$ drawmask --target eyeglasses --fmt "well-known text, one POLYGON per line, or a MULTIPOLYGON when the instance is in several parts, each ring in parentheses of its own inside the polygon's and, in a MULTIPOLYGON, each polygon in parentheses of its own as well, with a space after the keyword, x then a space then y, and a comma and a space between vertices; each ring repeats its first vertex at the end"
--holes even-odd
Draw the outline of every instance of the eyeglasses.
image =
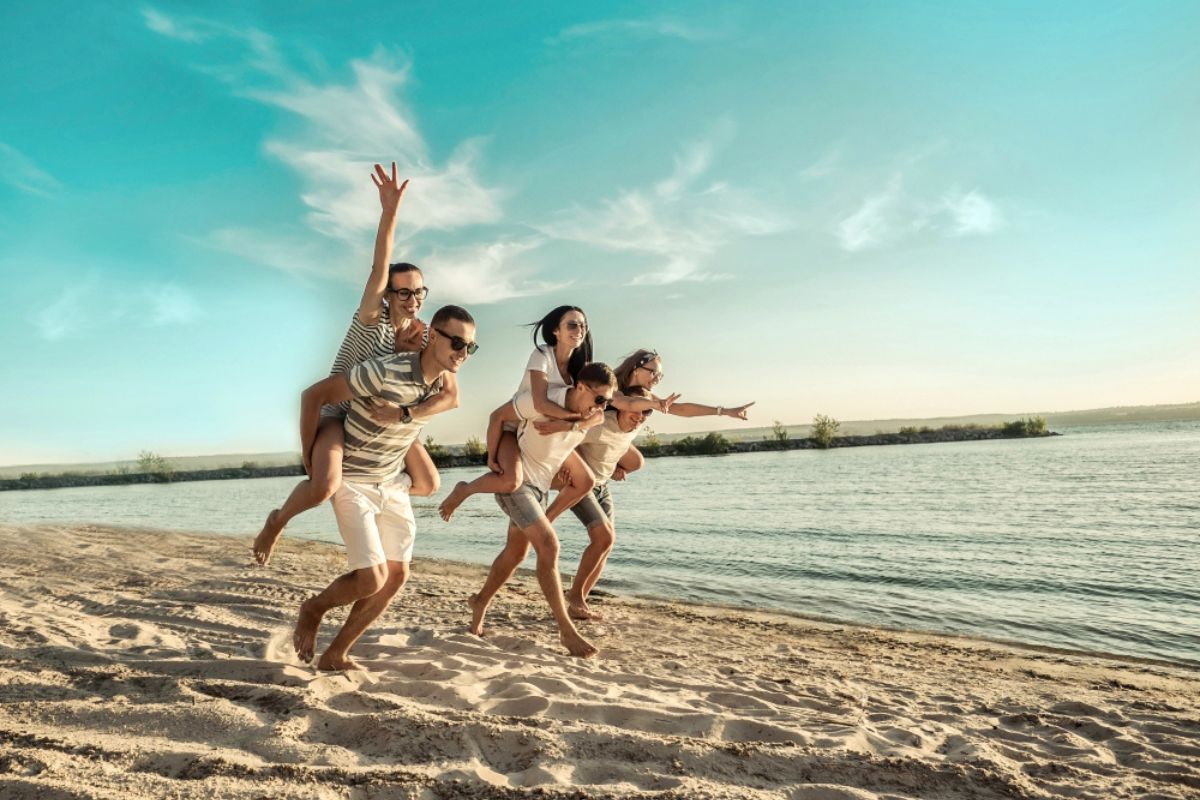
POLYGON ((396 289, 389 289, 389 292, 397 295, 401 301, 407 301, 414 297, 422 301, 427 297, 429 290, 426 286, 415 290, 411 290, 406 288, 396 289))
POLYGON ((656 370, 651 370, 650 368, 643 365, 638 365, 635 369, 643 369, 650 373, 653 380, 657 381, 661 381, 664 376, 664 372, 656 370))
POLYGON ((479 348, 478 342, 468 341, 458 336, 448 334, 440 329, 434 328, 435 331, 448 339, 451 347, 456 352, 466 349, 468 355, 473 355, 479 348))
POLYGON ((568 330, 571 331, 582 330, 586 331, 588 327, 587 323, 574 320, 570 320, 565 323, 568 330))

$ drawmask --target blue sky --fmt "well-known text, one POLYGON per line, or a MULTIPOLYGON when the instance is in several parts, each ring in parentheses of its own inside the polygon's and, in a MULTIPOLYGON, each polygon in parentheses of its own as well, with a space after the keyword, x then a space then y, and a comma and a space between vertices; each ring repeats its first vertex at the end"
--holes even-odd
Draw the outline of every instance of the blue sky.
MULTIPOLYGON (((515 388, 531 343, 521 324, 564 302, 588 311, 601 359, 612 362, 639 345, 664 354, 667 388, 699 403, 757 402, 753 423, 804 422, 820 411, 845 419, 1047 410, 1199 400, 1200 198, 1200 7, 1193 3, 679 3, 505 4, 30 4, 5 9, 0 38, 7 60, 0 78, 0 336, 4 351, 0 464, 115 459, 149 448, 172 455, 295 449, 299 390, 327 372, 368 270, 378 203, 368 177, 371 162, 397 160, 411 181, 399 226, 397 255, 425 266, 431 305, 459 301, 476 314, 482 348, 463 371, 464 406, 428 426, 435 439, 454 443, 483 431, 486 413, 515 388)), ((668 431, 711 428, 705 419, 659 422, 668 431)))

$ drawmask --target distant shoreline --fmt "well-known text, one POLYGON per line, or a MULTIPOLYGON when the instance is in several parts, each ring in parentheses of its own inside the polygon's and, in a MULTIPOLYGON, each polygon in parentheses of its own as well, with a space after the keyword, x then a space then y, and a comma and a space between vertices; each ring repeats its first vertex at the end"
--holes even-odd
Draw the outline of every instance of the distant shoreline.
MULTIPOLYGON (((757 452, 934 443, 1051 437, 1063 434, 1047 431, 1033 433, 995 428, 964 427, 960 428, 911 430, 906 432, 834 437, 825 448, 813 437, 731 442, 720 435, 711 433, 701 438, 687 437, 653 447, 638 445, 647 458, 726 455, 757 452)), ((304 476, 303 466, 299 464, 264 466, 248 465, 195 470, 166 470, 158 472, 126 472, 104 473, 69 472, 54 474, 28 475, 13 479, 0 479, 0 491, 37 490, 80 487, 304 476)), ((435 451, 431 455, 438 468, 486 466, 485 455, 455 454, 435 451)))

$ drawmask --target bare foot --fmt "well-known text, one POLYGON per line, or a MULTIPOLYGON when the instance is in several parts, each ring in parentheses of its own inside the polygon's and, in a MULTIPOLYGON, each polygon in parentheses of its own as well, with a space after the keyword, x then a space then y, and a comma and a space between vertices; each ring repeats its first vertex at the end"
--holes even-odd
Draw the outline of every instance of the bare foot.
POLYGON ((587 620, 600 621, 604 619, 604 615, 600 612, 591 610, 587 603, 570 601, 568 604, 568 611, 571 618, 577 620, 587 620))
POLYGON ((473 594, 468 598, 467 603, 472 611, 472 619, 468 629, 471 634, 478 636, 484 636, 484 631, 483 624, 489 605, 481 603, 478 594, 473 594))
POLYGON ((303 662, 308 663, 313 659, 317 632, 323 615, 313 608, 315 597, 302 601, 293 635, 293 643, 296 653, 303 662))
POLYGON ((595 657, 598 654, 599 650, 576 632, 570 634, 566 633, 560 634, 560 641, 572 656, 586 659, 595 657))
POLYGON ((331 655, 329 651, 325 651, 319 659, 317 665, 317 669, 323 671, 341 671, 360 670, 363 668, 347 656, 343 656, 331 655))
POLYGON ((253 546, 253 553, 256 561, 259 565, 266 566, 269 562, 275 545, 283 530, 284 526, 277 523, 279 509, 273 509, 268 515, 262 529, 255 539, 253 546))
POLYGON ((465 481, 459 481, 439 506, 439 513, 443 520, 449 522, 459 506, 469 495, 468 485, 465 481))

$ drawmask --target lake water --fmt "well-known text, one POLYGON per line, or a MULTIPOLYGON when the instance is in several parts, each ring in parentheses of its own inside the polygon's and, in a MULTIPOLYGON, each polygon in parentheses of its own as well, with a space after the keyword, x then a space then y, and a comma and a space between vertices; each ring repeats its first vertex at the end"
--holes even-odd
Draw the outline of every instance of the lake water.
MULTIPOLYGON (((618 542, 600 590, 790 611, 830 619, 920 630, 958 633, 1200 664, 1200 422, 1065 429, 1066 436, 1042 439, 855 448, 652 460, 626 483, 615 484, 618 542)), ((0 520, 6 523, 89 522, 242 535, 255 534, 266 511, 281 502, 295 478, 0 492, 0 520)), ((505 523, 491 496, 470 499, 448 525, 435 516, 436 499, 417 499, 417 555, 489 564, 503 542, 505 523)), ((324 506, 294 520, 285 537, 339 541, 331 512, 324 506)), ((587 537, 574 516, 560 519, 564 573, 571 573, 587 537)), ((477 470, 445 470, 444 488, 477 470)))

